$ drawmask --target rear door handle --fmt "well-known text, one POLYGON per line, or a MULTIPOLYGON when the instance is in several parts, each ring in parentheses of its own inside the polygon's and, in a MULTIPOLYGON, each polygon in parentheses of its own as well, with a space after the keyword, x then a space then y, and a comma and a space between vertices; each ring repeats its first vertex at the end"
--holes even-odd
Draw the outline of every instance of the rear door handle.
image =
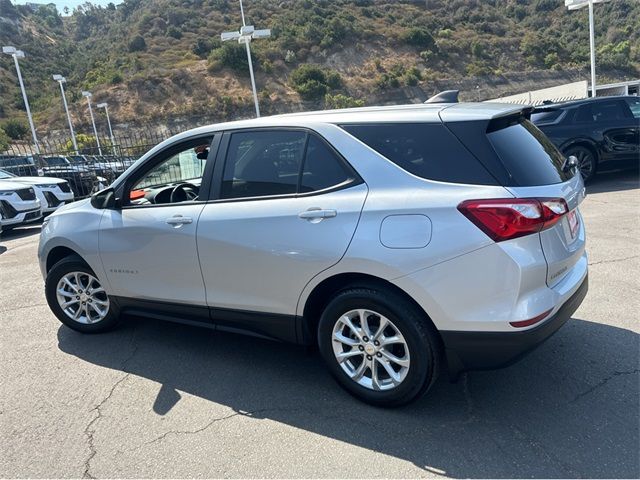
POLYGON ((193 221, 191 217, 185 217, 179 214, 169 218, 165 221, 168 224, 173 226, 177 228, 178 227, 185 224, 191 224, 193 221))
POLYGON ((303 219, 312 220, 316 220, 320 219, 336 217, 337 215, 336 210, 330 209, 311 208, 303 212, 299 213, 299 218, 303 219))

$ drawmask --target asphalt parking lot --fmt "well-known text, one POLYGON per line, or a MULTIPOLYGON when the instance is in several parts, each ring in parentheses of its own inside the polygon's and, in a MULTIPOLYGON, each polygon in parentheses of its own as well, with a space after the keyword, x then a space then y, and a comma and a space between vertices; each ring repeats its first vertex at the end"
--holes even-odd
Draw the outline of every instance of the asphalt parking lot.
POLYGON ((292 345, 131 317, 114 333, 90 336, 78 334, 60 325, 46 305, 36 255, 39 227, 23 228, 0 236, 0 477, 545 477, 640 477, 639 311, 640 307, 640 192, 637 172, 605 174, 592 184, 582 210, 587 226, 590 261, 590 293, 571 321, 544 345, 514 366, 499 371, 468 373, 455 385, 442 378, 422 400, 402 409, 384 410, 366 406, 344 393, 327 374, 318 355, 292 345))

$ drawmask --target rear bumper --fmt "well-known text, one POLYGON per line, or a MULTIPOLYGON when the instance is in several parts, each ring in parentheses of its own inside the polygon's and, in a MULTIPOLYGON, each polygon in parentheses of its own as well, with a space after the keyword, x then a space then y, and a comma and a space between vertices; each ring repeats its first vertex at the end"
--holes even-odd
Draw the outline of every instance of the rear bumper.
POLYGON ((571 316, 582 302, 588 292, 588 276, 585 277, 581 285, 558 310, 554 315, 538 326, 524 331, 500 332, 454 331, 440 331, 445 348, 448 367, 451 377, 455 379, 460 373, 470 370, 483 370, 500 368, 510 365, 535 348, 555 333, 571 316))

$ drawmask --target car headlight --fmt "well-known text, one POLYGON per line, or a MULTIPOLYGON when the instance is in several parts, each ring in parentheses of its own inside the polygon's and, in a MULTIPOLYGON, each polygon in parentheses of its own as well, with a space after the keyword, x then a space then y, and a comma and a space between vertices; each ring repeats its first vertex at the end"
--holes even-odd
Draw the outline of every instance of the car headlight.
POLYGON ((40 185, 35 185, 36 188, 45 189, 49 189, 58 187, 57 186, 57 184, 38 184, 40 185))
POLYGON ((4 190, 6 191, 0 191, 0 196, 9 196, 13 194, 15 192, 13 191, 8 191, 4 190))

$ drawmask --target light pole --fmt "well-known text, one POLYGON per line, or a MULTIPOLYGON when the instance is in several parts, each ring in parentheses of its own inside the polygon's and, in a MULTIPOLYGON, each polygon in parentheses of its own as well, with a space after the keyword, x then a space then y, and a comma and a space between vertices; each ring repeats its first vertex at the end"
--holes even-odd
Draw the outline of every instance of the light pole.
POLYGON ((246 48, 252 88, 255 108, 256 113, 256 117, 260 117, 260 113, 252 62, 250 47, 250 43, 252 39, 268 38, 271 34, 270 29, 255 30, 253 25, 246 26, 242 0, 240 0, 240 5, 242 20, 242 26, 239 32, 237 31, 223 32, 221 35, 221 41, 237 40, 239 44, 245 44, 246 48))
POLYGON ((106 102, 104 102, 96 105, 99 108, 104 108, 107 120, 110 135, 110 139, 112 146, 112 151, 113 155, 116 155, 115 146, 115 142, 112 129, 108 112, 108 106, 106 102))
POLYGON ((596 3, 603 3, 610 0, 565 0, 565 6, 570 10, 577 10, 588 6, 589 10, 589 20, 590 42, 590 52, 591 74, 591 83, 592 97, 596 97, 596 85, 595 62, 595 51, 594 28, 594 20, 593 5, 596 3))
POLYGON ((30 126, 31 131, 36 153, 40 155, 40 150, 32 117, 21 73, 19 65, 18 58, 24 58, 25 56, 24 52, 12 46, 3 46, 2 49, 3 53, 10 55, 13 57, 22 94, 30 126))
POLYGON ((61 93, 66 114, 70 130, 73 147, 76 155, 78 155, 78 149, 74 131, 70 114, 68 109, 68 105, 66 99, 63 83, 66 83, 66 79, 62 75, 54 74, 53 76, 53 80, 58 82, 60 87, 61 93))
POLYGON ((82 91, 82 95, 87 99, 88 106, 91 119, 94 133, 98 150, 98 154, 102 157, 102 153, 99 141, 98 135, 92 110, 91 103, 90 98, 91 100, 92 95, 90 92, 86 91, 82 91))

